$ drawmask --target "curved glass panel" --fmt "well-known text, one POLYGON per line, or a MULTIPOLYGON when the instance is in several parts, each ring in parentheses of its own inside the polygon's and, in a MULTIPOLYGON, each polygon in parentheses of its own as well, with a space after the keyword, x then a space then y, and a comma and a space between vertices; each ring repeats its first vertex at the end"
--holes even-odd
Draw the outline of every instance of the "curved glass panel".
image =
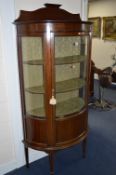
POLYGON ((55 39, 55 80, 56 88, 55 86, 56 99, 57 103, 56 104, 56 117, 65 117, 70 115, 71 114, 79 112, 85 105, 85 101, 86 83, 86 67, 88 56, 88 48, 87 50, 88 44, 88 36, 56 36, 55 39))

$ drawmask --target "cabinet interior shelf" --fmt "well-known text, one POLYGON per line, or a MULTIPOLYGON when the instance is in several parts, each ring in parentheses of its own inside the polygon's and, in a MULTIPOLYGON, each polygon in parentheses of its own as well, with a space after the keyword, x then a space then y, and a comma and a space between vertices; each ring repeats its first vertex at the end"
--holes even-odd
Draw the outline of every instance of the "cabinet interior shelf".
MULTIPOLYGON (((59 57, 55 58, 55 64, 58 65, 65 64, 69 64, 81 62, 85 60, 86 60, 86 56, 84 55, 75 55, 71 56, 59 57)), ((30 60, 22 62, 25 64, 34 65, 43 65, 43 61, 44 62, 41 58, 41 60, 37 59, 39 60, 30 60)))
MULTIPOLYGON (((56 82, 56 93, 59 93, 71 91, 78 89, 84 86, 85 85, 85 81, 84 79, 74 78, 73 79, 67 80, 56 82)), ((44 92, 44 87, 42 86, 33 86, 35 87, 31 87, 24 89, 28 92, 34 94, 43 94, 44 92)))
MULTIPOLYGON (((80 98, 75 97, 58 103, 56 105, 56 117, 61 118, 61 117, 65 117, 70 114, 78 112, 84 107, 84 100, 81 98, 80 98)), ((42 108, 37 108, 30 111, 27 113, 30 115, 41 118, 45 118, 45 115, 44 108, 40 107, 42 108)))

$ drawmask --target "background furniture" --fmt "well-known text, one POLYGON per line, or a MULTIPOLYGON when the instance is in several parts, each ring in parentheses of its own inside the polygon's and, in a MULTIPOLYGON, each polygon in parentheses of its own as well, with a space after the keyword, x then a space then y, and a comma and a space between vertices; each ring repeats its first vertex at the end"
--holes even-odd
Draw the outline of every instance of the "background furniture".
POLYGON ((94 75, 95 73, 99 75, 102 73, 102 70, 96 67, 94 62, 92 61, 94 60, 91 60, 91 64, 90 75, 90 89, 89 93, 90 97, 94 96, 94 75))
POLYGON ((116 83, 116 72, 113 71, 112 74, 112 82, 115 83, 116 83))
POLYGON ((91 37, 91 22, 81 22, 79 14, 72 14, 60 8, 60 5, 49 4, 45 4, 45 7, 32 12, 22 11, 19 18, 15 22, 17 29, 18 56, 19 68, 20 84, 21 90, 22 112, 24 132, 24 142, 27 167, 29 165, 28 154, 28 147, 38 150, 46 151, 49 154, 51 175, 54 174, 53 162, 54 153, 55 151, 69 147, 83 141, 83 156, 85 156, 85 148, 88 129, 88 124, 87 120, 88 116, 88 99, 90 67, 91 37))
POLYGON ((90 78, 91 82, 90 80, 90 101, 89 105, 94 107, 95 108, 99 108, 103 110, 109 110, 115 108, 116 108, 116 105, 112 102, 110 100, 110 102, 104 99, 104 90, 105 88, 109 88, 112 84, 113 83, 115 82, 115 75, 113 71, 112 72, 112 67, 108 67, 104 69, 100 69, 96 67, 93 61, 91 61, 91 65, 90 78), (95 72, 98 76, 99 86, 99 91, 98 98, 94 97, 94 76, 95 72))

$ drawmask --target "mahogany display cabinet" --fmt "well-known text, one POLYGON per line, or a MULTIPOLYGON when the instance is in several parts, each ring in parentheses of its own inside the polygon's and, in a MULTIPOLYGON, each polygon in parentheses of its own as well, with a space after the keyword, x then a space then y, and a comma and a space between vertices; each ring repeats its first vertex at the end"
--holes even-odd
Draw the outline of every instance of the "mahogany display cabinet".
POLYGON ((88 128, 88 105, 89 83, 91 43, 91 23, 87 22, 81 21, 79 14, 72 14, 61 8, 59 4, 45 4, 45 7, 39 9, 34 11, 21 11, 19 18, 14 21, 17 31, 18 59, 19 67, 20 86, 21 92, 22 112, 24 135, 24 142, 26 161, 26 165, 29 166, 28 153, 28 147, 37 150, 44 151, 49 154, 50 162, 50 173, 53 175, 54 173, 53 159, 55 151, 69 147, 82 142, 83 157, 85 155, 85 151, 88 128))

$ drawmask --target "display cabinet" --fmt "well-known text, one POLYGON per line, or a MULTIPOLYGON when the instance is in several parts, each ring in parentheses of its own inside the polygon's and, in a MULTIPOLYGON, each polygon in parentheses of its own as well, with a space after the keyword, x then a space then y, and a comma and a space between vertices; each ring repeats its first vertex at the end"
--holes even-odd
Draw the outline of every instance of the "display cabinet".
POLYGON ((88 129, 88 101, 89 81, 90 63, 91 41, 91 23, 81 21, 79 14, 72 14, 60 8, 60 5, 56 4, 45 4, 45 7, 39 9, 31 12, 27 11, 21 11, 19 18, 15 22, 17 30, 18 58, 19 67, 20 87, 21 91, 22 113, 24 133, 24 140, 23 140, 25 148, 26 164, 29 165, 28 154, 28 148, 44 151, 49 154, 51 175, 55 174, 54 173, 53 159, 55 151, 69 147, 82 142, 83 156, 85 156, 85 148, 88 129))

